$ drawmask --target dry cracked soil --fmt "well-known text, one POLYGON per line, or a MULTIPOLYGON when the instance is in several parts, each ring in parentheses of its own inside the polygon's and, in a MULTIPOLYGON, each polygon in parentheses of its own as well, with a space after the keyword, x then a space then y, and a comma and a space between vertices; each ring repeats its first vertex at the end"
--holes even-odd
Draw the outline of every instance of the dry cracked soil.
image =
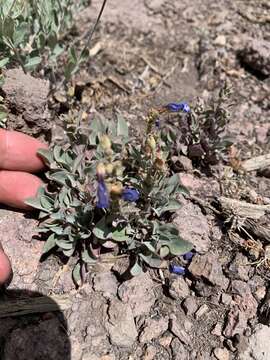
MULTIPOLYGON (((258 245, 266 249, 270 240, 267 213, 263 218, 258 231, 244 231, 240 224, 230 227, 213 207, 205 205, 222 195, 260 205, 270 203, 270 188, 269 169, 260 172, 252 171, 235 176, 225 164, 215 167, 210 175, 194 167, 187 158, 181 157, 179 175, 184 185, 189 188, 192 198, 182 198, 183 205, 174 220, 184 238, 192 242, 197 252, 189 264, 186 277, 171 274, 166 268, 161 271, 153 270, 123 282, 121 276, 126 260, 100 264, 94 267, 81 288, 75 288, 70 276, 70 269, 64 268, 59 259, 53 256, 40 263, 40 256, 43 244, 36 237, 37 221, 30 216, 4 209, 0 211, 1 242, 13 263, 14 277, 7 294, 2 295, 8 305, 27 296, 29 305, 43 294, 45 303, 42 311, 26 315, 16 313, 16 308, 4 310, 18 315, 0 318, 0 358, 4 360, 54 359, 89 360, 170 360, 270 360, 270 315, 269 261, 258 262, 258 245)), ((197 96, 208 97, 219 90, 221 84, 225 79, 233 86, 235 106, 228 131, 234 138, 235 160, 243 161, 269 152, 270 80, 270 1, 215 0, 143 0, 123 1, 109 0, 91 48, 92 55, 87 64, 74 78, 80 89, 80 101, 78 107, 92 116, 97 113, 113 118, 119 111, 138 133, 143 130, 145 113, 149 107, 163 105, 171 101, 191 101, 197 96)), ((53 142, 61 141, 62 133, 60 115, 68 107, 61 91, 48 101, 49 83, 30 76, 24 76, 21 71, 12 69, 7 72, 4 89, 6 104, 10 111, 8 126, 53 142)), ((78 38, 82 37, 98 12, 101 1, 94 0, 77 18, 78 38)))

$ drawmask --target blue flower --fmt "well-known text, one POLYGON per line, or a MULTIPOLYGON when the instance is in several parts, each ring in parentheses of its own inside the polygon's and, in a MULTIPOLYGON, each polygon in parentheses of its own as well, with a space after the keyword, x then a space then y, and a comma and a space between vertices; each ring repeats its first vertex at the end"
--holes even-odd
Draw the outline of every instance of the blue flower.
POLYGON ((188 261, 192 259, 194 255, 194 253, 195 252, 191 251, 186 253, 183 255, 184 260, 188 261))
POLYGON ((109 206, 109 196, 108 191, 106 185, 103 178, 98 181, 98 185, 97 194, 98 200, 97 205, 96 203, 97 208, 108 208, 109 206))
POLYGON ((138 191, 139 190, 128 188, 127 188, 123 190, 122 195, 123 200, 130 202, 135 202, 139 199, 140 195, 138 191))
POLYGON ((181 266, 174 265, 170 265, 169 270, 172 273, 179 275, 185 275, 186 273, 186 268, 185 268, 181 266))
POLYGON ((181 103, 170 103, 165 106, 166 109, 172 112, 177 112, 182 111, 187 113, 190 112, 190 108, 188 104, 184 102, 179 102, 181 103))
POLYGON ((159 130, 160 126, 160 119, 156 119, 155 124, 155 125, 159 130))

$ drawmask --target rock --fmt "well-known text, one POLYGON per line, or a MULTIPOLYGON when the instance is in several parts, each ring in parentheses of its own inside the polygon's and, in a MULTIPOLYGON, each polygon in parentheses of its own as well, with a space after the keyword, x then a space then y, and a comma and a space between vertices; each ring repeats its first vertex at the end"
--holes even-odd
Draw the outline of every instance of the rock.
POLYGON ((247 326, 247 318, 245 315, 245 313, 239 310, 238 306, 234 305, 230 310, 228 314, 225 327, 223 333, 224 336, 230 338, 237 334, 243 334, 244 331, 247 326))
POLYGON ((249 274, 250 266, 248 265, 248 261, 247 257, 240 253, 237 253, 232 262, 230 263, 229 268, 229 275, 231 279, 236 279, 245 281, 249 280, 249 274))
POLYGON ((196 278, 202 278, 210 283, 210 284, 218 286, 225 290, 227 289, 229 281, 223 274, 221 265, 217 256, 213 253, 209 253, 202 256, 194 256, 191 263, 188 268, 191 274, 196 278))
POLYGON ((156 347, 152 345, 148 345, 146 348, 144 355, 143 360, 154 360, 157 353, 157 349, 156 347))
POLYGON ((116 278, 113 274, 112 272, 103 272, 105 273, 100 273, 94 274, 93 279, 93 288, 95 291, 102 292, 104 296, 110 298, 117 295, 118 282, 116 278))
POLYGON ((189 296, 190 293, 189 288, 185 280, 181 277, 173 278, 170 286, 169 291, 170 296, 174 299, 180 299, 180 300, 189 296))
POLYGON ((40 241, 32 239, 36 233, 38 224, 36 220, 26 218, 22 213, 17 213, 5 210, 1 210, 0 215, 0 220, 1 242, 4 249, 11 261, 13 269, 13 279, 10 288, 21 289, 36 290, 37 286, 34 282, 43 248, 44 244, 40 241))
POLYGON ((202 213, 200 208, 196 205, 190 202, 186 202, 176 213, 175 217, 173 221, 180 233, 182 238, 188 241, 193 244, 196 251, 200 253, 204 253, 208 251, 211 245, 210 234, 209 226, 206 217, 202 213))
POLYGON ((204 314, 208 312, 209 308, 206 304, 202 304, 204 305, 200 306, 198 310, 197 310, 195 314, 195 318, 198 319, 204 315, 204 314))
POLYGON ((108 312, 108 322, 106 326, 109 333, 111 343, 117 346, 122 347, 131 347, 136 340, 138 335, 135 324, 131 308, 129 304, 125 304, 118 300, 115 299, 111 301, 108 312))
POLYGON ((188 352, 178 338, 174 338, 171 343, 172 357, 172 359, 176 360, 180 360, 189 359, 189 354, 188 352))
POLYGON ((270 42, 265 40, 259 39, 250 39, 247 43, 245 47, 241 52, 240 55, 243 62, 254 70, 259 72, 265 76, 270 76, 270 42))
POLYGON ((220 46, 225 46, 226 44, 226 36, 224 35, 219 35, 219 37, 218 35, 214 41, 214 44, 220 46))
POLYGON ((253 294, 256 300, 259 302, 265 297, 267 290, 265 284, 265 282, 263 278, 257 275, 254 275, 248 282, 248 283, 253 294))
POLYGON ((230 304, 232 300, 232 296, 228 294, 224 293, 221 295, 221 303, 227 306, 230 305, 230 304))
POLYGON ((136 317, 148 313, 155 302, 154 287, 155 286, 148 272, 147 272, 133 278, 119 286, 118 291, 119 298, 125 303, 129 305, 133 312, 134 317, 136 317))
POLYGON ((229 351, 227 349, 223 348, 215 348, 213 352, 214 355, 217 360, 229 360, 230 358, 229 351))
POLYGON ((211 332, 212 335, 215 335, 219 337, 223 334, 222 333, 223 324, 219 323, 215 324, 215 325, 211 332))
POLYGON ((19 130, 31 135, 34 134, 44 134, 50 127, 50 116, 47 105, 50 86, 49 81, 35 78, 28 74, 26 74, 20 69, 9 69, 4 73, 5 81, 2 88, 5 94, 6 104, 9 110, 9 128, 19 130))
POLYGON ((257 307, 258 305, 256 301, 251 292, 251 290, 248 284, 242 281, 238 280, 235 280, 231 282, 231 290, 234 295, 233 299, 235 304, 237 304, 240 310, 240 311, 244 312, 247 319, 251 319, 252 318, 256 315, 257 311, 257 307))
POLYGON ((172 159, 173 164, 174 162, 174 167, 176 167, 176 170, 179 171, 192 171, 193 169, 192 162, 188 157, 181 155, 179 156, 173 156, 172 159))
POLYGON ((170 346, 173 336, 171 335, 166 335, 162 336, 159 340, 159 344, 165 348, 168 348, 170 346))
POLYGON ((270 348, 270 344, 269 340, 270 336, 270 327, 264 325, 258 324, 255 329, 255 331, 253 335, 249 338, 248 339, 248 346, 246 350, 245 351, 238 354, 238 359, 241 360, 269 360, 270 348))
POLYGON ((145 343, 149 342, 152 340, 157 338, 163 334, 168 328, 168 321, 169 321, 168 317, 164 317, 166 318, 154 319, 147 319, 144 325, 144 327, 140 335, 139 340, 140 342, 145 343))
POLYGON ((203 186, 204 182, 200 179, 191 174, 183 173, 179 173, 179 177, 181 184, 189 190, 193 192, 196 192, 200 190, 203 186))
POLYGON ((170 319, 170 329, 173 334, 178 337, 179 340, 183 343, 187 345, 190 345, 191 341, 191 339, 187 332, 184 330, 182 325, 175 315, 172 315, 170 319))
POLYGON ((195 298, 196 297, 191 296, 187 298, 186 298, 183 303, 182 306, 187 316, 193 315, 198 308, 197 302, 195 298))
POLYGON ((193 327, 193 323, 186 319, 183 324, 184 328, 187 332, 191 331, 192 327, 193 327))
POLYGON ((87 353, 95 354, 99 356, 109 353, 111 349, 106 328, 108 308, 107 300, 100 294, 93 292, 92 288, 88 285, 91 291, 88 295, 81 295, 80 293, 73 297, 73 304, 71 309, 67 311, 66 315, 70 333, 72 338, 72 349, 73 353, 76 353, 76 349, 78 349, 77 353, 82 349, 84 344, 87 343, 87 353))

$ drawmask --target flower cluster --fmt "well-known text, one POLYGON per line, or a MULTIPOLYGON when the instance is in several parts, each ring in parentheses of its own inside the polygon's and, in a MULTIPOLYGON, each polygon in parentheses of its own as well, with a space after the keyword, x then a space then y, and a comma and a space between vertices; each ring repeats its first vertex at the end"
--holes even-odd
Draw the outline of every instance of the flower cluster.
POLYGON ((177 109, 188 111, 187 103, 179 104, 170 104, 164 109, 151 109, 146 119, 146 133, 144 139, 129 137, 127 124, 120 116, 116 124, 112 121, 94 119, 88 132, 67 122, 70 144, 64 149, 56 147, 51 151, 42 150, 39 153, 51 167, 46 176, 51 183, 52 192, 43 189, 37 198, 27 203, 41 210, 40 218, 43 222, 42 232, 49 236, 44 249, 45 253, 57 246, 66 257, 77 256, 78 260, 73 272, 73 278, 77 284, 83 271, 80 267, 93 265, 102 255, 111 251, 113 255, 129 254, 131 262, 130 273, 134 276, 145 270, 147 266, 157 268, 174 256, 184 256, 188 262, 191 257, 192 245, 182 239, 176 226, 171 222, 173 213, 181 207, 178 196, 184 189, 180 184, 178 175, 170 173, 168 163, 168 151, 157 122, 163 113, 177 109))

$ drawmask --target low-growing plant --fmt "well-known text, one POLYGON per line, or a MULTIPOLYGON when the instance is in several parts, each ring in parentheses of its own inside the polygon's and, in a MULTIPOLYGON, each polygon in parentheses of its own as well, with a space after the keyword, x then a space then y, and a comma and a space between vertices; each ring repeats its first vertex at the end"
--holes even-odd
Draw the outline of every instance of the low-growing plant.
POLYGON ((103 252, 111 252, 115 255, 126 254, 130 256, 130 273, 137 276, 146 266, 159 267, 164 259, 187 253, 193 246, 181 238, 177 228, 171 221, 172 215, 180 206, 177 194, 187 191, 180 185, 178 174, 172 175, 167 164, 169 152, 167 146, 162 140, 158 122, 158 118, 163 111, 170 111, 170 106, 160 110, 151 110, 147 118, 147 131, 144 139, 130 136, 127 123, 119 115, 117 122, 100 119, 92 120, 89 128, 83 127, 81 121, 76 125, 68 123, 66 131, 69 140, 64 147, 56 146, 50 150, 40 150, 39 154, 50 167, 46 175, 49 182, 47 188, 41 188, 37 198, 27 200, 28 204, 40 210, 41 227, 39 231, 48 237, 44 247, 44 254, 56 247, 67 257, 78 256, 78 261, 73 271, 74 282, 80 283, 82 268, 95 263, 103 252))
POLYGON ((190 111, 183 114, 177 113, 176 122, 164 126, 163 140, 170 146, 172 156, 182 154, 187 156, 195 162, 206 165, 214 165, 224 158, 227 148, 232 145, 233 141, 227 134, 227 126, 230 120, 230 109, 233 105, 231 101, 231 89, 226 83, 219 92, 217 99, 212 99, 206 104, 202 99, 198 98, 195 104, 190 111))
MULTIPOLYGON (((85 0, 73 1, 75 0, 44 0, 38 1, 26 0, 2 0, 0 6, 0 68, 12 63, 19 63, 25 72, 29 70, 33 70, 40 64, 46 64, 46 68, 53 70, 56 65, 58 57, 66 50, 65 46, 61 40, 66 33, 74 24, 74 16, 81 7, 86 5, 89 1, 85 0)), ((67 78, 78 64, 77 56, 73 47, 69 48, 69 59, 66 71, 67 78)))

